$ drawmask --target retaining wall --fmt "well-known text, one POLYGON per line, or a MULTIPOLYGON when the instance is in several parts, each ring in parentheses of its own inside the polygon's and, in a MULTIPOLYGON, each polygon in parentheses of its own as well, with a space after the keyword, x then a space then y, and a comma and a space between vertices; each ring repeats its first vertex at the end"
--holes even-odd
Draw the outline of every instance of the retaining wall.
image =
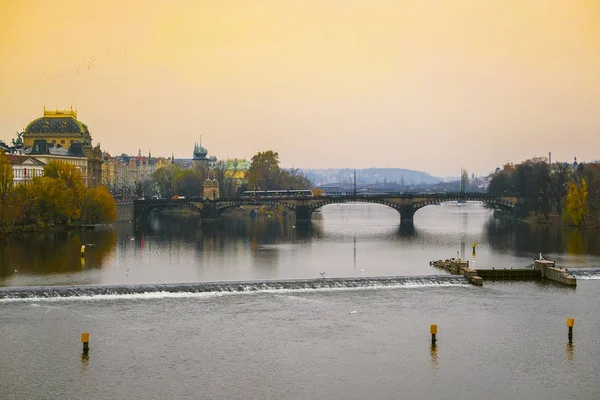
POLYGON ((116 222, 124 222, 133 221, 134 217, 134 202, 122 202, 117 204, 117 217, 116 222))

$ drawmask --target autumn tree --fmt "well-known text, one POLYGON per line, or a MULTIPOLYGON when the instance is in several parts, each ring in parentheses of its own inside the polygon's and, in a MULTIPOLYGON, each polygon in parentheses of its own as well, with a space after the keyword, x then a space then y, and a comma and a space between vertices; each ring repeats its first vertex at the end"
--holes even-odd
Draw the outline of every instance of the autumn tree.
POLYGON ((248 187, 252 190, 268 190, 279 189, 279 153, 268 150, 263 152, 259 152, 252 157, 250 167, 248 173, 248 187))
POLYGON ((95 224, 113 222, 116 220, 117 214, 116 204, 114 199, 106 187, 102 186, 94 188, 87 188, 81 213, 81 222, 89 224, 95 224))
POLYGON ((68 188, 66 183, 63 179, 43 176, 45 177, 34 178, 31 183, 30 188, 30 192, 37 211, 37 218, 39 223, 43 225, 47 223, 52 224, 57 224, 66 223, 80 215, 80 209, 74 209, 73 204, 72 190, 68 188))
POLYGON ((11 213, 13 207, 12 201, 13 173, 12 166, 6 154, 0 149, 0 226, 5 227, 9 222, 10 218, 9 214, 11 213))
POLYGON ((260 152, 253 156, 248 173, 248 186, 249 190, 264 190, 287 189, 309 189, 312 185, 311 181, 297 169, 281 169, 279 165, 279 153, 269 150, 264 152, 260 152))
POLYGON ((566 204, 566 210, 565 217, 574 225, 579 226, 584 220, 588 213, 587 202, 588 189, 585 179, 581 179, 580 184, 573 183, 569 183, 568 186, 566 204))
POLYGON ((58 179, 64 182, 69 196, 68 195, 71 211, 71 217, 74 221, 79 219, 84 197, 86 192, 86 188, 83 182, 82 176, 79 168, 67 163, 58 161, 51 161, 44 166, 44 178, 49 178, 58 179))

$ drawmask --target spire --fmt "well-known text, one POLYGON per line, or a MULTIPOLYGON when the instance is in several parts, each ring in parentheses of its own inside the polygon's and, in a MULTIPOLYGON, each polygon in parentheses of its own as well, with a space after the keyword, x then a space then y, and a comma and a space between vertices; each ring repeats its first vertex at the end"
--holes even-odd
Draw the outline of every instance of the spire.
POLYGON ((139 157, 143 156, 141 154, 141 149, 138 149, 138 157, 139 157))

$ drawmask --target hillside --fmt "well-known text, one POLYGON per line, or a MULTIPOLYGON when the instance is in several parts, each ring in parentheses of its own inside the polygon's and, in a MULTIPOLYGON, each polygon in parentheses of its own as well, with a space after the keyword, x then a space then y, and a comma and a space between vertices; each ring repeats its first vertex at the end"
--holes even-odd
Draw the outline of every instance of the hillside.
MULTIPOLYGON (((367 169, 356 169, 356 176, 357 184, 392 183, 403 185, 411 185, 434 184, 444 180, 433 176, 425 172, 399 168, 369 168, 367 169)), ((301 169, 300 171, 305 174, 316 186, 335 183, 346 184, 351 184, 353 180, 354 169, 333 169, 301 169)))

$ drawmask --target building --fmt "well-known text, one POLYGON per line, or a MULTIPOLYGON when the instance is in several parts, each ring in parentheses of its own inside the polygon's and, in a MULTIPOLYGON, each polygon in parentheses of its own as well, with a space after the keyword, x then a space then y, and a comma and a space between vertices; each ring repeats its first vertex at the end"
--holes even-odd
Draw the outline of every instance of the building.
POLYGON ((235 159, 227 161, 224 177, 229 180, 230 179, 234 182, 235 190, 239 189, 243 185, 247 185, 248 182, 247 177, 251 163, 244 159, 239 159, 235 159))
POLYGON ((102 178, 102 185, 107 186, 113 195, 120 196, 126 196, 141 195, 149 186, 153 176, 157 169, 167 166, 172 164, 172 158, 152 157, 150 151, 147 157, 143 156, 140 148, 136 157, 125 153, 114 157, 107 153, 103 153, 102 178))
POLYGON ((30 181, 35 177, 43 176, 45 163, 33 157, 20 155, 9 154, 7 157, 12 166, 13 174, 13 184, 25 184, 30 181))
MULTIPOLYGON (((72 109, 68 110, 47 110, 44 106, 44 111, 43 116, 32 121, 27 125, 23 131, 22 136, 23 145, 25 149, 23 153, 28 154, 27 149, 31 149, 37 141, 45 141, 50 149, 71 149, 72 145, 79 144, 87 163, 85 169, 82 173, 87 186, 96 186, 101 184, 102 176, 102 154, 99 145, 93 147, 91 134, 86 124, 83 123, 77 119, 77 111, 72 109)), ((46 154, 70 157, 62 150, 57 152, 51 151, 46 154)))
POLYGON ((213 179, 207 178, 204 183, 203 186, 203 199, 205 199, 214 200, 219 198, 219 184, 217 180, 213 179))
POLYGON ((36 139, 31 147, 26 147, 24 151, 25 156, 33 157, 46 165, 51 161, 57 161, 66 163, 74 166, 80 170, 83 182, 86 187, 93 187, 99 185, 99 181, 95 181, 95 175, 91 176, 94 182, 89 182, 90 177, 89 170, 89 161, 85 154, 82 144, 79 142, 73 142, 69 148, 61 147, 53 147, 44 139, 36 139))

